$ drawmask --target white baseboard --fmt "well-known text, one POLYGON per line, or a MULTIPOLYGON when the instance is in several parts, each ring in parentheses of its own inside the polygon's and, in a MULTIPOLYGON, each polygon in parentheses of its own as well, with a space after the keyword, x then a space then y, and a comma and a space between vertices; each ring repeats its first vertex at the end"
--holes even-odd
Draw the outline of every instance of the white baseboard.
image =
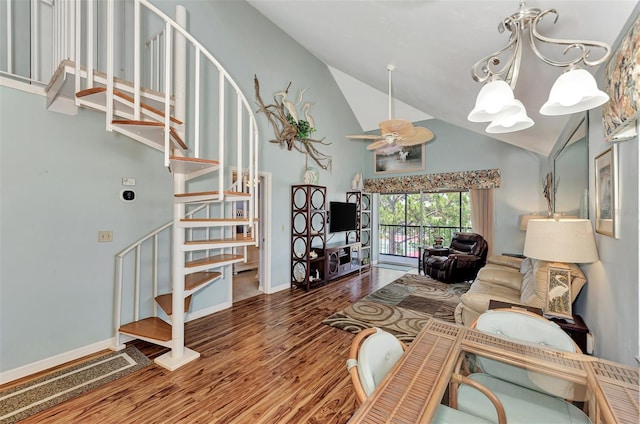
POLYGON ((284 285, 280 285, 273 287, 271 287, 270 291, 266 294, 273 294, 280 291, 281 291, 292 288, 290 284, 282 284, 284 285))
POLYGON ((201 309, 197 311, 191 313, 187 313, 185 318, 185 322, 189 322, 193 320, 201 318, 206 316, 232 307, 232 302, 224 302, 210 307, 201 309))
POLYGON ((2 384, 34 374, 63 364, 106 349, 112 349, 115 345, 115 338, 111 338, 99 342, 43 359, 33 363, 0 373, 0 384, 2 384))

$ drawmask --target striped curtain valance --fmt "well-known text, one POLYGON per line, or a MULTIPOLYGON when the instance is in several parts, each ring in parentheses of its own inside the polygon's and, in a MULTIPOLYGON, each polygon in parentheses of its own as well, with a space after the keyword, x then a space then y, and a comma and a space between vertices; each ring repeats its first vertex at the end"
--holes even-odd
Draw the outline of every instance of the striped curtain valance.
POLYGON ((487 170, 462 171, 447 173, 429 174, 371 179, 364 180, 364 191, 371 193, 386 193, 421 192, 448 190, 458 190, 481 189, 498 188, 501 184, 501 176, 500 169, 491 169, 487 170))

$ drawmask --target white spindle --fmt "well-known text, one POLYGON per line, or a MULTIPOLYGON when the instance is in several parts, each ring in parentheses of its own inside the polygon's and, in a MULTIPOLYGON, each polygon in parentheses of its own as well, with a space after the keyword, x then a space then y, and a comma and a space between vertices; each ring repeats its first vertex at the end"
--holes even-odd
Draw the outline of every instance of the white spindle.
POLYGON ((170 163, 169 159, 170 153, 170 118, 171 96, 171 74, 172 76, 171 67, 172 63, 171 60, 172 56, 171 51, 172 28, 169 22, 166 22, 165 27, 165 46, 164 67, 164 93, 165 97, 164 104, 165 109, 164 130, 165 128, 164 137, 164 166, 168 167, 170 163))
MULTIPOLYGON (((242 101, 240 93, 236 91, 236 149, 237 153, 236 158, 236 168, 238 173, 238 177, 241 175, 244 175, 242 163, 243 155, 243 114, 242 101)), ((237 191, 244 191, 242 188, 237 191)), ((241 177, 236 179, 241 181, 241 177)), ((245 217, 247 216, 245 212, 245 217)))
POLYGON ((200 66, 200 62, 201 52, 200 48, 196 46, 195 51, 195 92, 194 105, 195 103, 194 112, 194 147, 195 157, 198 158, 200 157, 200 66))
POLYGON ((116 347, 120 345, 120 335, 119 330, 121 323, 122 294, 123 278, 123 259, 122 255, 117 257, 116 282, 116 294, 115 292, 116 300, 114 321, 115 345, 116 347))
POLYGON ((35 81, 40 81, 40 49, 39 45, 40 33, 40 5, 39 0, 31 0, 31 56, 31 76, 35 81))
MULTIPOLYGON (((80 77, 82 56, 81 53, 82 16, 81 11, 81 0, 75 0, 73 10, 74 21, 73 40, 75 41, 74 46, 74 52, 73 59, 75 62, 75 94, 81 90, 81 79, 80 77)), ((74 96, 75 105, 79 106, 79 99, 74 96)))
POLYGON ((114 68, 114 41, 115 33, 114 0, 109 0, 107 7, 107 80, 106 103, 106 127, 107 131, 112 131, 113 109, 114 68))
POLYGON ((13 19, 12 16, 12 0, 7 0, 6 6, 7 16, 7 69, 9 73, 13 73, 13 69, 12 56, 13 56, 12 49, 12 43, 13 45, 12 36, 13 31, 12 26, 13 19))
POLYGON ((140 7, 140 3, 136 1, 134 4, 134 120, 140 120, 140 108, 141 98, 140 91, 141 85, 140 78, 141 72, 140 65, 141 67, 140 34, 141 20, 140 7))
POLYGON ((135 267, 134 290, 134 321, 139 321, 140 305, 140 274, 141 270, 140 266, 141 260, 141 251, 142 245, 137 245, 135 252, 135 267))
POLYGON ((94 76, 94 4, 95 4, 93 0, 87 0, 86 5, 86 11, 87 9, 86 18, 86 51, 87 71, 86 88, 93 88, 94 76))
POLYGON ((218 123, 219 129, 218 140, 219 150, 218 155, 220 164, 220 172, 218 172, 219 180, 219 196, 222 201, 224 198, 224 157, 225 133, 225 76, 221 67, 218 67, 219 77, 218 104, 218 123))
MULTIPOLYGON (((152 269, 153 275, 152 273, 153 283, 153 300, 158 296, 158 265, 159 261, 158 246, 158 238, 159 240, 158 234, 155 234, 153 238, 153 258, 152 269)), ((154 316, 158 317, 158 307, 157 302, 153 301, 153 312, 154 316)))

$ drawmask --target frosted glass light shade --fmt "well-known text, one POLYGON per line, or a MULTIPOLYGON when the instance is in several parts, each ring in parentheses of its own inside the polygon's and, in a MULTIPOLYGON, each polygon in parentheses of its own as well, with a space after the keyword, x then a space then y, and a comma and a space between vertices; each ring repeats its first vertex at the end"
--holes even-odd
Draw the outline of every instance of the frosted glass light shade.
POLYGON ((525 107, 517 98, 515 101, 521 108, 517 113, 502 113, 486 127, 486 133, 508 133, 523 130, 534 125, 534 121, 527 115, 525 107))
POLYGON ((539 109, 541 114, 550 116, 570 114, 588 110, 604 104, 609 100, 609 96, 598 88, 595 79, 590 73, 583 69, 575 68, 563 73, 555 82, 550 92, 549 98, 545 104, 539 109))
POLYGON ((591 263, 599 260, 592 227, 590 220, 582 219, 531 219, 527 222, 524 250, 523 255, 536 259, 554 262, 575 263, 591 263))
POLYGON ((497 79, 484 85, 477 96, 475 108, 468 114, 468 120, 472 122, 488 122, 492 121, 502 113, 517 113, 521 107, 516 103, 512 89, 505 81, 497 79))

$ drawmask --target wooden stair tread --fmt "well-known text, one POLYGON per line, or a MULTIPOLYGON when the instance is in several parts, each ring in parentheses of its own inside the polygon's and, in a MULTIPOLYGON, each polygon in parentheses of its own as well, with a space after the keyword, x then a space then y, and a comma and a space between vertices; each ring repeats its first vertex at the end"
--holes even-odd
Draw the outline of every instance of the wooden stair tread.
MULTIPOLYGON (((155 297, 155 300, 157 303, 163 310, 167 315, 172 316, 172 293, 169 293, 161 295, 155 297)), ((189 310, 192 296, 188 295, 184 300, 184 310, 185 314, 189 310)))
POLYGON ((185 276, 185 290, 191 291, 201 286, 221 277, 223 273, 219 272, 206 272, 199 272, 191 274, 185 276))
MULTIPOLYGON (((215 195, 219 195, 220 191, 210 191, 206 192, 193 192, 189 193, 175 194, 175 197, 185 197, 194 196, 215 195)), ((250 194, 249 193, 230 191, 226 191, 226 189, 223 193, 227 196, 232 196, 245 197, 249 198, 250 194)))
MULTIPOLYGON (((243 222, 248 223, 250 219, 244 218, 184 218, 180 220, 186 222, 228 222, 239 223, 243 222)), ((257 219, 253 220, 257 221, 257 219)))
MULTIPOLYGON (((106 93, 106 87, 95 87, 86 89, 76 92, 76 96, 79 98, 90 96, 96 94, 102 93, 106 93)), ((141 102, 140 106, 142 108, 154 113, 154 114, 158 115, 164 119, 165 115, 164 112, 145 103, 141 102)), ((133 104, 134 102, 134 98, 123 92, 114 88, 113 94, 133 104)), ((174 123, 178 125, 182 125, 184 123, 171 115, 170 120, 174 123)))
POLYGON ((213 266, 221 263, 235 261, 239 261, 244 260, 244 256, 240 255, 232 254, 219 254, 185 263, 185 268, 189 268, 208 265, 213 266))
POLYGON ((210 244, 226 244, 235 242, 242 243, 255 242, 255 238, 251 236, 237 235, 239 236, 234 237, 218 239, 199 240, 185 241, 185 245, 210 244))
POLYGON ((171 172, 179 173, 183 174, 199 172, 210 172, 219 169, 219 161, 196 158, 174 156, 170 156, 170 165, 169 167, 171 172))
MULTIPOLYGON (((160 122, 146 121, 126 120, 120 119, 118 120, 113 120, 112 123, 114 125, 135 126, 142 127, 148 127, 159 128, 164 129, 164 124, 160 122)), ((188 150, 188 146, 184 142, 178 134, 174 128, 170 127, 169 129, 171 137, 183 150, 188 150)))
POLYGON ((118 331, 136 336, 140 336, 152 339, 164 341, 170 341, 172 336, 172 330, 170 325, 161 319, 156 317, 151 317, 123 325, 119 329, 118 331))

